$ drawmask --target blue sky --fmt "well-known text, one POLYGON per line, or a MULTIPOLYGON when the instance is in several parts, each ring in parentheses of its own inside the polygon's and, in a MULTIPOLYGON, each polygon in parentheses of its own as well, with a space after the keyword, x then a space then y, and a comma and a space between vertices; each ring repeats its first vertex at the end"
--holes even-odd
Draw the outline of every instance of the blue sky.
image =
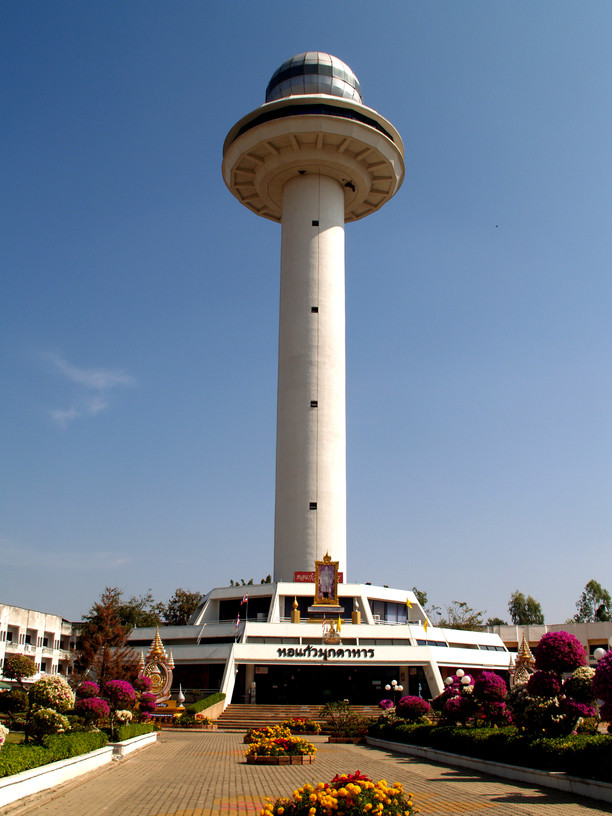
POLYGON ((406 178, 400 193, 377 214, 347 227, 348 580, 421 588, 441 608, 458 599, 493 616, 507 616, 507 598, 517 588, 541 601, 547 622, 565 621, 590 577, 612 590, 611 348, 612 250, 612 76, 609 41, 612 7, 608 2, 403 2, 330 3, 79 2, 3 3, 0 13, 2 75, 2 216, 0 326, 1 424, 0 601, 79 618, 107 585, 166 601, 178 585, 203 592, 234 579, 260 579, 272 570, 276 363, 280 228, 242 208, 224 187, 220 171, 222 142, 231 125, 262 102, 269 77, 286 58, 308 49, 331 52, 349 64, 361 81, 365 103, 392 120, 406 143, 406 178))

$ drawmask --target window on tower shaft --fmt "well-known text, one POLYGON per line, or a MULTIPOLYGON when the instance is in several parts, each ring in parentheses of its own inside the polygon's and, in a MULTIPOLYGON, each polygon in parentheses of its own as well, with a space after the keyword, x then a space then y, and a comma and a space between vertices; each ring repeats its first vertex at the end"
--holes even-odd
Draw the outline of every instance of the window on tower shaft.
POLYGON ((318 306, 312 306, 311 309, 311 313, 318 313, 319 309, 318 306))
POLYGON ((310 510, 316 510, 317 508, 317 503, 316 501, 314 502, 310 502, 309 507, 310 510))

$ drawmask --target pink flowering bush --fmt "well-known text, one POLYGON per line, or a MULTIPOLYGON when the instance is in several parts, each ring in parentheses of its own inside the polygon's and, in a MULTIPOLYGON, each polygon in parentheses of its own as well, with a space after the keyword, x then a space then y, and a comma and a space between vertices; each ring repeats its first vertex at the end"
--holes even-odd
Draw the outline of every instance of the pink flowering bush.
POLYGON ((95 698, 99 696, 100 692, 100 688, 98 684, 92 681, 85 681, 80 684, 76 690, 76 695, 77 699, 95 698))
POLYGON ((554 673, 543 671, 537 671, 529 677, 527 684, 527 690, 531 697, 545 697, 543 698, 555 697, 559 692, 561 688, 561 683, 558 677, 554 673))
POLYGON ((445 705, 443 710, 441 722, 445 724, 451 724, 460 723, 465 724, 472 717, 475 712, 475 708, 473 700, 467 696, 457 696, 449 698, 445 705))
POLYGON ((401 718, 411 723, 415 723, 420 721, 431 711, 431 707, 428 702, 417 696, 404 696, 398 702, 396 706, 396 714, 401 718))
POLYGON ((474 683, 473 696, 478 703, 495 702, 503 701, 507 695, 508 690, 504 679, 500 676, 493 672, 483 671, 474 683))
POLYGON ((541 670, 554 672, 560 674, 573 671, 579 667, 588 664, 586 653, 580 641, 573 635, 564 631, 545 633, 540 640, 536 649, 536 668, 541 670))
POLYGON ((592 704, 593 700, 592 681, 594 677, 593 670, 586 666, 586 654, 582 645, 574 636, 562 631, 544 634, 536 649, 536 666, 539 670, 532 674, 527 683, 513 688, 509 699, 514 720, 520 730, 556 737, 570 734, 579 727, 586 727, 584 720, 591 720, 598 715, 592 704), (561 674, 572 671, 571 676, 562 684, 561 674))
POLYGON ((133 683, 133 687, 137 693, 149 692, 151 688, 152 684, 150 677, 140 674, 133 683))
POLYGON ((109 702, 113 710, 121 708, 130 708, 134 706, 136 699, 136 694, 134 688, 129 682, 122 680, 110 680, 104 686, 104 695, 109 702))
POLYGON ((601 659, 598 663, 595 672, 592 685, 595 696, 608 704, 612 704, 612 651, 608 651, 601 659))
POLYGON ((379 702, 378 706, 384 711, 394 708, 394 704, 392 700, 388 699, 384 699, 379 702))
POLYGON ((96 697, 86 697, 77 701, 75 705, 75 713, 84 719, 88 725, 96 723, 109 717, 110 713, 110 707, 107 701, 96 697))
POLYGON ((151 714, 155 711, 157 704, 157 698, 155 694, 148 692, 144 692, 140 695, 139 704, 139 709, 142 714, 146 713, 151 714))

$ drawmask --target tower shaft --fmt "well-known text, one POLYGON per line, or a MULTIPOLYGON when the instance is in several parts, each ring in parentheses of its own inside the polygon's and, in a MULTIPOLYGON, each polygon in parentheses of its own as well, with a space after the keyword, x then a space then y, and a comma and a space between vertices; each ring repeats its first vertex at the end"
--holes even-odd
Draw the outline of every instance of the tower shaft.
POLYGON ((289 180, 283 189, 277 426, 274 580, 292 580, 295 570, 312 570, 314 561, 322 559, 326 553, 339 562, 339 570, 346 573, 346 468, 345 335, 344 189, 336 179, 313 171, 289 180))

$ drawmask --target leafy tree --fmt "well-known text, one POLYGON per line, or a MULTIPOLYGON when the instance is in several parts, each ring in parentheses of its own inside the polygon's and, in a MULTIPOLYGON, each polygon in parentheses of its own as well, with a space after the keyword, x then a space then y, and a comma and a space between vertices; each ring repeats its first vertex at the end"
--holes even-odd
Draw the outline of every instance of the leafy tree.
POLYGON ((272 582, 271 576, 269 573, 266 577, 261 579, 260 584, 268 584, 272 582))
POLYGON ((122 623, 129 628, 158 626, 162 624, 166 609, 162 603, 156 603, 150 589, 145 595, 137 596, 133 596, 127 601, 120 603, 118 613, 122 623))
POLYGON ((428 599, 427 593, 421 590, 417 589, 417 587, 413 585, 412 591, 416 597, 419 603, 424 610, 427 605, 428 599))
POLYGON ((532 596, 526 596, 517 589, 511 596, 508 605, 508 610, 513 623, 517 625, 536 625, 544 623, 544 616, 542 612, 540 603, 535 600, 532 596))
POLYGON ((437 626, 454 629, 471 630, 482 626, 484 612, 475 610, 469 606, 466 602, 453 601, 451 605, 446 608, 446 614, 438 621, 437 626))
POLYGON ((488 626, 498 626, 507 625, 507 621, 504 620, 498 617, 491 617, 487 619, 486 624, 488 626))
POLYGON ((138 658, 133 649, 128 646, 128 638, 132 628, 123 621, 121 614, 121 591, 117 588, 106 587, 99 600, 93 604, 89 612, 84 617, 85 623, 81 632, 73 662, 77 680, 86 675, 93 674, 101 685, 108 680, 118 678, 127 679, 136 677, 138 672, 138 658))
POLYGON ((23 680, 36 674, 37 670, 36 665, 31 658, 21 655, 15 655, 7 659, 4 666, 3 673, 6 678, 16 681, 23 691, 27 690, 23 680))
POLYGON ((198 592, 191 592, 182 588, 177 588, 174 594, 169 600, 165 610, 165 619, 168 624, 173 625, 186 625, 197 608, 203 596, 198 592))
POLYGON ((605 589, 595 580, 591 579, 586 585, 579 599, 576 603, 577 612, 573 619, 576 622, 585 622, 610 621, 612 617, 612 599, 609 592, 605 589))

